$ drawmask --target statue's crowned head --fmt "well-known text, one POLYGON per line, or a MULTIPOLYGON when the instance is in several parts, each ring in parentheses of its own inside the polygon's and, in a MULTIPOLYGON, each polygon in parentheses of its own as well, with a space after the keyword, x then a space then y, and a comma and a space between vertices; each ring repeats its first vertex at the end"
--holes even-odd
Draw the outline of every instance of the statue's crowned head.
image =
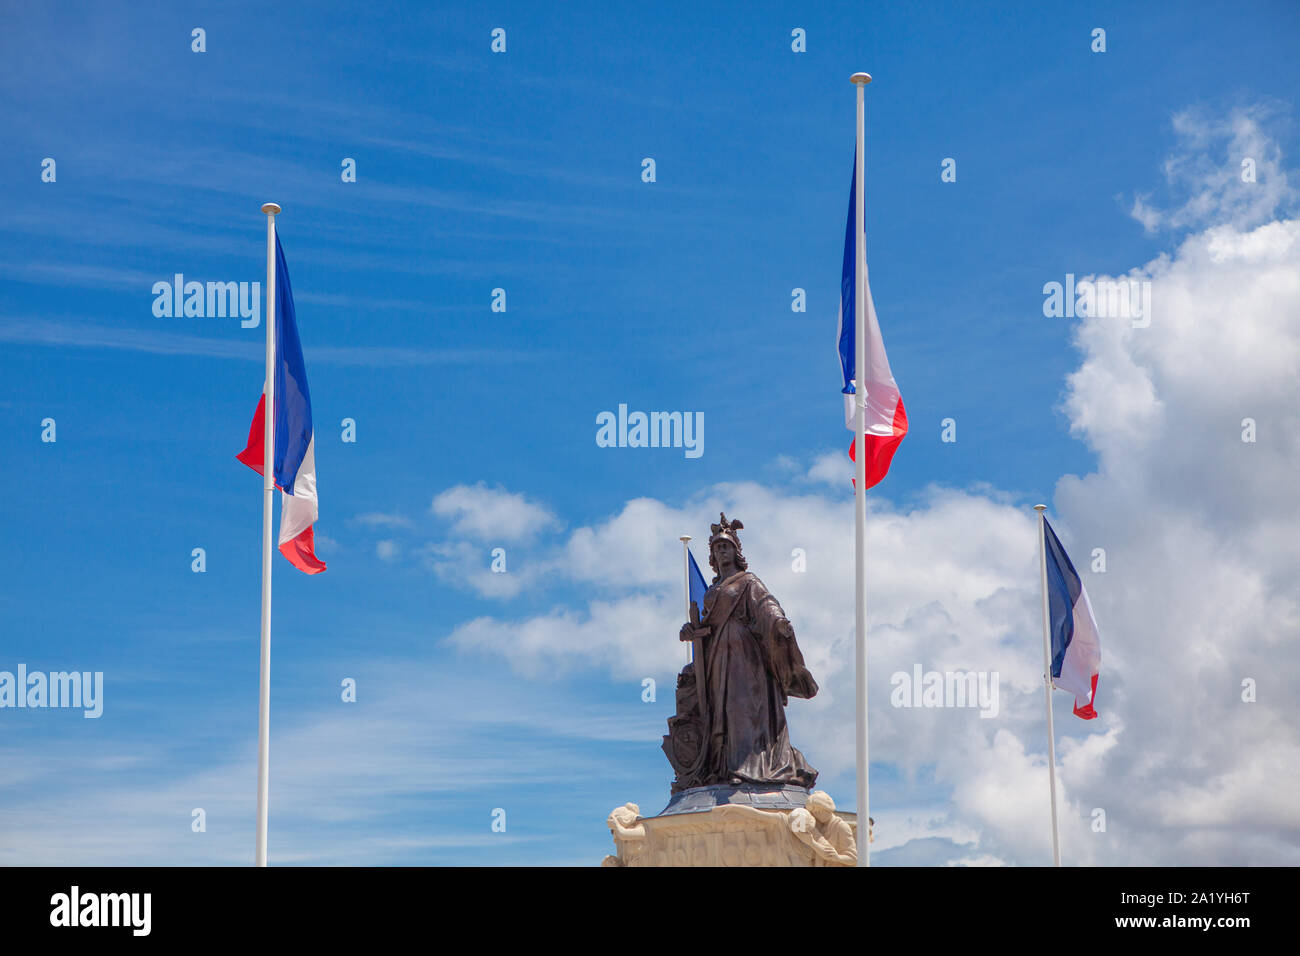
POLYGON ((720 522, 711 525, 711 535, 709 539, 709 560, 710 566, 718 577, 714 577, 716 582, 722 573, 719 567, 715 550, 715 545, 720 542, 729 542, 734 549, 734 564, 736 569, 740 571, 746 571, 748 566, 742 552, 738 531, 744 528, 740 520, 727 521, 724 511, 720 515, 720 522))

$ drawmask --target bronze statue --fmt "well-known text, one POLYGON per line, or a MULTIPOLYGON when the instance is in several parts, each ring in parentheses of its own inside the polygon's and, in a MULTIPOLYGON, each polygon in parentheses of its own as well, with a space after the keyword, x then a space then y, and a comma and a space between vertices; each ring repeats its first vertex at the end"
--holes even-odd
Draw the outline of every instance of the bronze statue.
POLYGON ((691 620, 680 629, 679 640, 694 642, 695 656, 678 677, 676 715, 669 719, 669 731, 663 747, 676 773, 672 793, 713 785, 813 788, 818 773, 790 742, 784 710, 789 697, 813 698, 819 687, 805 665, 791 625, 775 598, 748 568, 737 533, 744 527, 740 521, 728 521, 723 513, 711 529, 708 560, 716 575, 703 600, 703 609, 691 602, 691 620))

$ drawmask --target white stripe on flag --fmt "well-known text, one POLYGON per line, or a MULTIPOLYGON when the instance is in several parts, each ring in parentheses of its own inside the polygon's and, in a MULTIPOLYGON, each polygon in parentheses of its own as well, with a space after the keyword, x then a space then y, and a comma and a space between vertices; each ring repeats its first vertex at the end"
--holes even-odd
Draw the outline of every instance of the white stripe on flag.
POLYGON ((1060 676, 1054 679, 1055 686, 1073 694, 1078 708, 1090 703, 1092 696, 1092 677, 1099 672, 1100 656, 1100 644, 1098 631, 1087 593, 1080 581, 1080 594, 1072 610, 1074 628, 1070 643, 1067 647, 1062 662, 1060 676))
MULTIPOLYGON (((866 351, 867 371, 865 383, 867 397, 866 420, 866 434, 887 437, 894 435, 894 420, 901 394, 891 370, 877 318, 864 264, 863 283, 865 287, 866 317, 866 351)), ((846 427, 856 433, 856 410, 853 395, 844 395, 846 427)), ((840 323, 844 321, 841 305, 840 323)))
POLYGON ((280 546, 292 540, 315 523, 318 517, 318 508, 314 459, 314 434, 310 441, 294 481, 293 496, 282 492, 281 526, 279 536, 280 546))

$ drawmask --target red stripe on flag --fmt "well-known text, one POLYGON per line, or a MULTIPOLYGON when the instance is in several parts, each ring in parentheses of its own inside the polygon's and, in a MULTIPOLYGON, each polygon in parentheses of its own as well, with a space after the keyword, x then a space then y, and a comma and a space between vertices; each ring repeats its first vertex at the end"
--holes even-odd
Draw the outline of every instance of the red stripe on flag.
POLYGON ((309 527, 294 538, 280 545, 279 550, 295 567, 307 574, 314 574, 326 570, 326 565, 318 559, 314 553, 314 540, 313 527, 309 527))
POLYGON ((1082 719, 1096 719, 1098 715, 1094 708, 1093 704, 1095 700, 1098 677, 1098 674, 1093 674, 1091 684, 1091 695, 1088 703, 1082 708, 1074 706, 1074 714, 1082 719))
MULTIPOLYGON (((895 452, 907 432, 908 426, 904 405, 900 396, 892 424, 892 435, 888 436, 865 435, 867 454, 865 465, 866 476, 865 483, 868 489, 879 483, 887 474, 895 452)), ((849 458, 856 463, 856 438, 850 445, 849 458)), ((856 478, 852 481, 856 488, 856 478)))
POLYGON ((251 424, 246 448, 236 458, 259 474, 263 474, 264 457, 265 417, 265 392, 259 399, 256 411, 251 424))

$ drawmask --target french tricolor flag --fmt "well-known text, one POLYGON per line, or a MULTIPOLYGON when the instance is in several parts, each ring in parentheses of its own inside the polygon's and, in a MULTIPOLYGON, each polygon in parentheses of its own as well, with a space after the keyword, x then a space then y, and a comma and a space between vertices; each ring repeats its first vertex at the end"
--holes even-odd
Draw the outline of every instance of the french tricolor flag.
MULTIPOLYGON (((279 551, 298 569, 310 575, 327 568, 314 554, 313 526, 318 516, 311 403, 285 256, 276 235, 276 270, 274 451, 273 455, 275 484, 282 492, 281 524, 279 535, 279 551)), ((247 446, 236 458, 258 473, 263 474, 265 387, 250 428, 247 446)))
POLYGON ((1099 633, 1087 593, 1080 578, 1055 533, 1044 516, 1045 558, 1051 641, 1051 671, 1054 687, 1074 693, 1074 714, 1084 720, 1098 717, 1094 707, 1100 660, 1100 646, 1099 633))
MULTIPOLYGON (((866 316, 866 370, 862 378, 867 397, 865 431, 865 487, 869 488, 880 482, 887 474, 895 451, 907 432, 908 425, 904 405, 888 361, 870 291, 863 259, 866 316)), ((855 267, 857 256, 856 202, 858 185, 856 154, 850 194, 842 270, 841 300, 837 335, 839 356, 843 374, 843 390, 846 427, 857 435, 855 396, 857 384, 855 329, 855 267)), ((849 450, 850 459, 856 461, 856 436, 849 450)))

